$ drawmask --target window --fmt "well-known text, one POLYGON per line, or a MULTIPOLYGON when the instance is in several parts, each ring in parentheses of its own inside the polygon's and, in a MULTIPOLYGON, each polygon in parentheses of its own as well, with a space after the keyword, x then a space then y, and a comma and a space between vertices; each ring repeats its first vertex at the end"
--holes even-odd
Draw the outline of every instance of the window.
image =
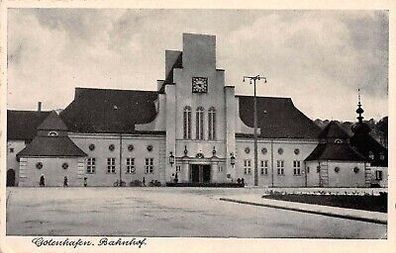
POLYGON ((94 158, 87 158, 87 173, 91 174, 94 173, 95 173, 95 169, 96 165, 95 166, 96 159, 94 158))
POLYGON ((133 158, 126 158, 126 173, 131 174, 135 173, 135 159, 133 158))
POLYGON ((251 160, 244 160, 244 174, 251 174, 251 160))
POLYGON ((182 166, 178 165, 176 167, 176 172, 180 172, 181 171, 181 167, 182 166))
POLYGON ((293 163, 293 169, 294 175, 299 176, 301 175, 301 162, 298 160, 294 160, 293 163))
POLYGON ((216 111, 214 107, 211 107, 208 112, 208 126, 209 130, 208 132, 209 134, 208 139, 211 140, 215 140, 216 138, 216 111))
POLYGON ((186 139, 191 139, 191 108, 188 106, 187 105, 184 109, 183 114, 183 138, 186 139))
POLYGON ((145 161, 145 173, 148 174, 153 174, 154 172, 154 164, 153 166, 154 162, 153 164, 154 159, 152 158, 146 158, 145 161))
POLYGON ((382 180, 383 178, 383 172, 378 170, 377 170, 375 174, 376 176, 376 180, 382 180))
POLYGON ((306 173, 310 173, 310 167, 306 167, 306 173))
POLYGON ((50 131, 48 134, 48 136, 53 137, 55 137, 59 135, 58 132, 54 131, 50 131))
POLYGON ((284 149, 280 148, 278 150, 278 154, 281 155, 282 155, 284 151, 282 150, 284 149))
POLYGON ((282 160, 277 160, 277 174, 280 175, 284 175, 284 161, 282 160))
POLYGON ((382 153, 379 154, 380 158, 381 161, 385 160, 385 155, 382 153))
POLYGON ((201 140, 202 140, 204 139, 204 135, 203 130, 204 130, 203 126, 204 122, 203 121, 204 111, 203 107, 198 107, 196 111, 196 139, 201 140))
POLYGON ((268 160, 262 160, 261 162, 260 160, 261 170, 261 175, 268 175, 268 160))
POLYGON ((107 173, 116 173, 115 168, 115 158, 107 158, 107 173))

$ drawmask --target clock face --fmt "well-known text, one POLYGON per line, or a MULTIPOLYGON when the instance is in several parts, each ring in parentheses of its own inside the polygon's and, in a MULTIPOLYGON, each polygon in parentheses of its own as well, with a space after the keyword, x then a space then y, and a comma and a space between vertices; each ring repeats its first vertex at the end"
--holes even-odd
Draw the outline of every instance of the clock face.
POLYGON ((192 92, 195 93, 207 93, 208 89, 208 78, 206 77, 193 77, 192 80, 192 92))

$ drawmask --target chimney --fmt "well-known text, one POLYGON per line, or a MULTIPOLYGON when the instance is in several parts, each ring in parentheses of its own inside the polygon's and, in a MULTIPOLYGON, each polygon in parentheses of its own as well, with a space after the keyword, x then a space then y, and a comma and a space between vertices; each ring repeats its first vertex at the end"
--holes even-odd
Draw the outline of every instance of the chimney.
POLYGON ((40 112, 41 112, 42 108, 42 102, 38 102, 38 107, 37 111, 40 112))

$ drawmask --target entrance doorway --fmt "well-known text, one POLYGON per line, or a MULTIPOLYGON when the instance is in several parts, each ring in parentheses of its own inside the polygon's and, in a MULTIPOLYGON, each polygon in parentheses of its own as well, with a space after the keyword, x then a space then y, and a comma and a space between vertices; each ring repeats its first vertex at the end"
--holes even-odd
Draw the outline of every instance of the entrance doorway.
POLYGON ((10 169, 8 170, 7 171, 7 179, 6 186, 15 186, 15 173, 14 169, 10 169))
POLYGON ((190 181, 194 183, 209 183, 211 179, 211 166, 209 165, 194 164, 190 165, 190 181))

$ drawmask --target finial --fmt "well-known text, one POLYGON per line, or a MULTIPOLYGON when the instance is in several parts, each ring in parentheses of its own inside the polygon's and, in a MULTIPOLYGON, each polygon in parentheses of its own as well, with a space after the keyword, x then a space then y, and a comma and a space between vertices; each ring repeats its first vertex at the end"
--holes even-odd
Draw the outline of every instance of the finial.
POLYGON ((360 92, 360 88, 358 88, 358 105, 357 103, 358 107, 356 111, 357 114, 358 112, 359 116, 357 118, 360 123, 362 123, 364 117, 362 115, 364 111, 362 107, 361 100, 360 92))

